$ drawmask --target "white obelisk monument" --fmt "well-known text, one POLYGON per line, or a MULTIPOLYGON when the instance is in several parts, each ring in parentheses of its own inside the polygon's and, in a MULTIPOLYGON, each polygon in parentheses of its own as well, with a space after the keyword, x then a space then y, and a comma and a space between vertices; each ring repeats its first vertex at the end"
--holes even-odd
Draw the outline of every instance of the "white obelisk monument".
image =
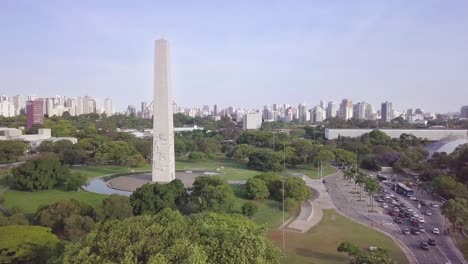
POLYGON ((153 121, 153 148, 152 179, 153 182, 169 182, 175 179, 175 164, 174 141, 172 102, 170 75, 170 67, 169 44, 165 39, 160 39, 155 41, 155 54, 154 77, 153 121))

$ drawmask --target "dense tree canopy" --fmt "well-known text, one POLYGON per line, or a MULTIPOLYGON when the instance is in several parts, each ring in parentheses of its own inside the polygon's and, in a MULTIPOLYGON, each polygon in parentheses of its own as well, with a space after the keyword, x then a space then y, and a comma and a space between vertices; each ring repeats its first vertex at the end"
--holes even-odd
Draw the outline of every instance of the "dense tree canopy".
POLYGON ((47 263, 51 256, 56 255, 59 249, 59 240, 53 233, 52 235, 50 228, 48 228, 37 226, 32 226, 10 225, 11 226, 0 227, 0 263, 47 263))
POLYGON ((130 203, 133 209, 133 213, 136 215, 145 214, 155 214, 167 208, 176 209, 180 209, 186 204, 187 194, 183 184, 180 179, 176 179, 166 184, 157 183, 151 184, 146 184, 136 190, 130 197, 130 203))
POLYGON ((12 182, 14 187, 20 190, 32 191, 48 189, 51 189, 66 182, 70 174, 68 169, 62 165, 56 157, 50 156, 46 156, 38 159, 30 160, 12 170, 12 182))
POLYGON ((270 194, 268 188, 266 184, 263 180, 256 178, 251 178, 249 179, 248 179, 245 185, 245 188, 246 194, 248 198, 256 200, 268 198, 270 194))
POLYGON ((197 211, 229 212, 233 207, 235 198, 233 190, 229 184, 224 180, 217 176, 198 176, 193 184, 191 198, 191 204, 195 206, 197 211))
POLYGON ((113 194, 104 199, 101 203, 97 206, 96 211, 97 220, 101 221, 105 221, 117 219, 120 220, 133 216, 133 210, 130 204, 129 198, 125 196, 113 194))
POLYGON ((265 238, 263 229, 244 217, 237 215, 207 214, 194 217, 185 217, 178 212, 167 209, 158 214, 133 217, 120 221, 115 220, 98 224, 86 238, 67 246, 62 259, 62 263, 183 263, 279 263, 279 254, 277 249, 265 238))
POLYGON ((18 161, 21 156, 23 156, 27 148, 27 143, 23 141, 17 140, 0 140, 0 163, 5 163, 14 162, 18 161))

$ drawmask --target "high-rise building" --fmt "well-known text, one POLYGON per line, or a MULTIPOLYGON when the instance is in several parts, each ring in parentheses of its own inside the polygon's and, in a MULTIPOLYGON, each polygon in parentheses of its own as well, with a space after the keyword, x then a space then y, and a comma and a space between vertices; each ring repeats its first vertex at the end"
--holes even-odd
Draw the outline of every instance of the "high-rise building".
POLYGON ((327 103, 329 104, 328 105, 326 111, 326 119, 331 118, 336 116, 337 108, 335 103, 331 101, 327 103))
POLYGON ((244 115, 243 116, 243 129, 246 130, 258 129, 261 128, 262 121, 262 117, 260 113, 248 113, 244 115))
POLYGON ((15 107, 13 102, 10 102, 6 100, 0 100, 0 116, 8 117, 12 117, 16 115, 15 107))
POLYGON ((19 115, 23 112, 25 111, 26 103, 25 99, 23 95, 15 95, 13 98, 13 102, 15 110, 15 115, 19 115))
POLYGON ((66 101, 65 105, 69 112, 71 116, 76 116, 77 114, 77 100, 73 98, 68 98, 66 101))
POLYGON ((340 111, 340 117, 343 119, 347 120, 352 118, 353 116, 353 104, 351 100, 349 99, 343 99, 341 103, 339 113, 340 111))
POLYGON ((114 115, 113 114, 113 109, 112 100, 110 98, 106 98, 104 101, 104 113, 108 116, 114 115))
POLYGON ((392 118, 393 120, 393 116, 392 103, 387 101, 381 104, 381 120, 384 122, 391 122, 392 118))
POLYGON ((361 120, 366 119, 366 113, 367 105, 369 105, 365 102, 360 102, 356 104, 355 105, 355 110, 353 114, 355 119, 361 120))
POLYGON ((299 104, 298 109, 298 120, 300 123, 304 123, 310 120, 310 113, 308 111, 308 105, 306 104, 299 104))
POLYGON ((77 98, 76 115, 78 116, 84 114, 84 102, 83 97, 79 97, 77 98))
POLYGON ((462 106, 460 112, 460 118, 468 118, 468 106, 462 106))
POLYGON ((42 99, 37 99, 33 101, 28 101, 26 104, 26 116, 27 114, 26 126, 28 129, 37 124, 42 126, 44 119, 44 104, 42 99))

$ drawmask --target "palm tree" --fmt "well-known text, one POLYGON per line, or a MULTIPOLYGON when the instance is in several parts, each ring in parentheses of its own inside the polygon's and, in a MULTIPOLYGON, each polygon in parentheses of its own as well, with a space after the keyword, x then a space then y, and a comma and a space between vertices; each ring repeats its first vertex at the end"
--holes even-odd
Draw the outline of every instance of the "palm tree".
POLYGON ((368 193, 370 198, 371 211, 375 211, 373 209, 374 203, 373 194, 377 192, 380 188, 379 183, 377 179, 368 177, 365 181, 365 189, 368 193))
POLYGON ((366 174, 364 172, 360 171, 358 171, 355 178, 355 184, 359 185, 360 191, 360 197, 359 201, 362 201, 363 187, 364 184, 366 179, 366 174))

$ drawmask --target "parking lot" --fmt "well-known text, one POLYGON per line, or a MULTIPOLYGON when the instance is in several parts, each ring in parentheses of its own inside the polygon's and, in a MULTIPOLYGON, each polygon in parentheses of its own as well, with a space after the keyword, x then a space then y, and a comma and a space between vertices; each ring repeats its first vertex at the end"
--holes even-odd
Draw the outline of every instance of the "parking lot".
POLYGON ((461 254, 455 247, 452 240, 448 236, 444 235, 444 231, 448 226, 444 223, 444 219, 440 211, 440 202, 432 200, 432 195, 421 190, 415 194, 416 200, 412 200, 408 197, 397 193, 388 186, 382 183, 383 191, 376 194, 373 198, 375 201, 375 208, 374 213, 368 205, 370 199, 367 195, 367 202, 359 201, 359 196, 354 188, 354 184, 350 184, 343 180, 342 176, 337 175, 326 179, 325 185, 329 190, 334 206, 344 214, 360 222, 371 226, 387 233, 402 242, 416 259, 420 263, 453 263, 465 263, 461 254), (438 233, 434 228, 438 229, 438 233))

